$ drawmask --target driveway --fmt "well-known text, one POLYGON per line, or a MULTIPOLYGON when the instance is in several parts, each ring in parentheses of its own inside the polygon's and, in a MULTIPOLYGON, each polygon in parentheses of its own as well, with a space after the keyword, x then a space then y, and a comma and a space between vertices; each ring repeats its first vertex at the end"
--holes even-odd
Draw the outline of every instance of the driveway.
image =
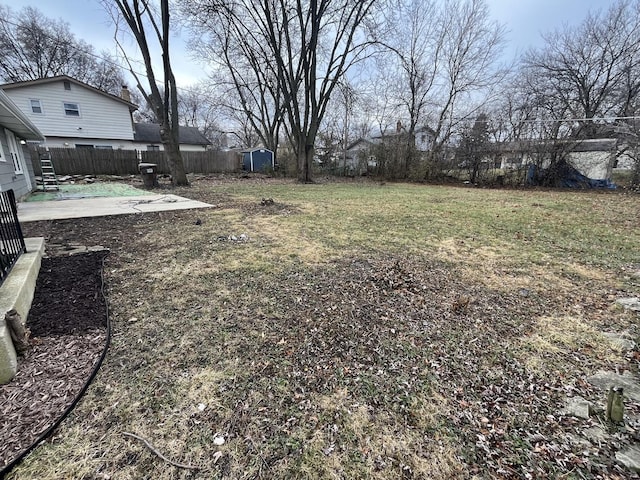
POLYGON ((20 223, 23 222, 115 215, 177 210, 203 208, 212 207, 209 204, 170 194, 129 196, 121 197, 101 197, 30 202, 23 202, 18 204, 18 215, 20 223))

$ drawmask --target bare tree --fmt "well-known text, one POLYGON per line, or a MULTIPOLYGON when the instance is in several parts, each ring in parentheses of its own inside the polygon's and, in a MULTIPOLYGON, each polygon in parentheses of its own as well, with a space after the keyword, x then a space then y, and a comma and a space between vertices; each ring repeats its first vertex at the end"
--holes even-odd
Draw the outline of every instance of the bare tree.
POLYGON ((0 5, 0 44, 3 53, 0 57, 0 79, 7 82, 17 82, 63 75, 67 75, 109 93, 118 95, 124 82, 122 70, 116 59, 106 52, 96 55, 94 47, 76 38, 65 21, 48 18, 34 7, 25 7, 17 13, 10 8, 0 5))
POLYGON ((220 7, 214 2, 188 1, 183 2, 183 15, 194 33, 191 44, 199 56, 215 68, 209 80, 220 92, 221 107, 227 111, 230 116, 239 120, 241 114, 246 118, 238 123, 247 125, 242 130, 254 132, 265 147, 273 151, 277 151, 285 113, 279 79, 269 65, 271 61, 271 53, 259 36, 254 37, 247 35, 246 26, 236 18, 236 10, 233 14, 227 9, 234 9, 230 6, 220 7))
POLYGON ((422 166, 425 179, 436 170, 432 167, 442 161, 446 153, 446 147, 457 128, 479 113, 491 96, 495 94, 506 70, 498 61, 504 45, 504 27, 491 20, 486 0, 447 0, 442 2, 410 0, 398 0, 397 15, 388 17, 386 33, 378 39, 392 54, 396 67, 392 70, 395 74, 384 71, 385 78, 397 86, 395 94, 397 105, 401 106, 400 115, 405 120, 407 161, 402 171, 406 177, 415 166, 411 153, 414 148, 416 128, 429 125, 435 138, 422 166))
POLYGON ((219 143, 221 130, 218 124, 220 116, 220 110, 215 97, 211 94, 210 90, 204 83, 200 83, 181 89, 178 99, 178 106, 179 122, 184 125, 198 128, 212 143, 219 143))
POLYGON ((179 128, 178 95, 175 77, 171 66, 169 42, 170 34, 170 16, 168 0, 160 0, 160 11, 158 12, 149 0, 115 0, 115 8, 112 2, 103 0, 103 5, 111 15, 117 25, 123 20, 136 41, 143 59, 146 71, 147 87, 144 86, 140 75, 132 68, 131 61, 121 47, 121 49, 130 66, 130 72, 136 80, 138 89, 149 106, 153 109, 160 124, 160 135, 168 161, 174 185, 188 185, 179 143, 179 128), (154 41, 160 49, 162 60, 162 68, 163 78, 160 86, 155 73, 149 41, 154 41), (146 33, 149 28, 150 34, 146 33))
POLYGON ((640 89, 640 1, 618 0, 605 11, 590 12, 582 23, 574 27, 566 26, 543 36, 545 41, 544 47, 530 50, 523 56, 521 64, 511 80, 511 87, 504 93, 501 110, 504 139, 516 142, 519 153, 527 161, 528 181, 547 186, 557 185, 562 176, 572 172, 572 152, 584 139, 618 136, 623 144, 618 153, 625 155, 627 150, 633 150, 633 135, 626 135, 634 129, 640 89))
POLYGON ((403 157, 399 169, 401 176, 407 177, 412 169, 416 160, 415 135, 418 124, 425 121, 425 115, 437 77, 440 56, 442 51, 444 30, 440 25, 438 7, 435 1, 409 0, 396 0, 394 8, 387 10, 387 31, 383 38, 378 38, 379 43, 385 47, 393 54, 391 58, 385 56, 379 63, 379 71, 395 84, 395 104, 401 109, 399 116, 407 120, 403 124, 404 134, 403 157), (393 72, 389 77, 389 72, 393 72))
POLYGON ((468 171, 469 175, 469 183, 474 184, 480 181, 484 170, 493 169, 494 165, 491 156, 492 150, 490 141, 489 122, 487 114, 481 113, 476 118, 474 122, 467 128, 463 129, 456 154, 456 160, 460 167, 468 171))
POLYGON ((640 88, 640 1, 618 0, 605 12, 590 12, 582 23, 575 27, 567 26, 544 36, 545 44, 543 48, 530 50, 524 57, 523 66, 530 77, 539 81, 530 83, 531 91, 534 95, 543 95, 553 99, 554 104, 561 104, 569 118, 575 119, 573 136, 587 138, 597 137, 608 117, 624 117, 635 114, 640 88))
POLYGON ((187 2, 187 10, 193 14, 216 16, 222 26, 232 26, 239 31, 236 39, 244 41, 235 53, 243 56, 248 64, 254 61, 253 54, 258 52, 255 59, 269 75, 264 85, 277 89, 286 117, 286 133, 293 146, 297 160, 298 178, 302 183, 311 181, 312 174, 311 170, 316 138, 329 101, 337 83, 352 64, 360 59, 367 43, 360 34, 363 23, 368 17, 376 0, 275 0, 260 2, 245 0, 234 2, 223 2, 216 0, 192 0, 187 2))

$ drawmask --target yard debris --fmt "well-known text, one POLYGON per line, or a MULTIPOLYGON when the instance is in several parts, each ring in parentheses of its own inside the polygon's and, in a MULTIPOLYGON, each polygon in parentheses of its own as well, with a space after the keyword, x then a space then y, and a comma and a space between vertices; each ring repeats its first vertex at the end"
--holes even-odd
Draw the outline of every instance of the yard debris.
POLYGON ((563 415, 569 415, 588 420, 593 410, 592 403, 580 396, 570 397, 566 402, 566 406, 559 412, 563 415))
POLYGON ((225 438, 221 435, 215 435, 213 441, 214 445, 219 446, 220 446, 224 445, 225 441, 225 438))
POLYGON ((606 410, 606 420, 615 423, 622 423, 624 418, 624 407, 623 403, 624 389, 621 387, 610 387, 608 394, 606 410))
POLYGON ((233 235, 223 236, 219 236, 218 235, 217 240, 221 242, 226 242, 245 243, 249 241, 250 240, 249 236, 243 233, 238 236, 231 234, 233 235))
POLYGON ((143 442, 146 447, 153 453, 161 459, 166 462, 178 468, 194 470, 201 470, 202 467, 197 466, 178 463, 171 460, 158 451, 159 450, 155 447, 148 441, 142 437, 128 432, 122 432, 123 435, 131 437, 143 442))
POLYGON ((640 312, 640 297, 628 297, 624 298, 621 298, 615 301, 617 304, 626 309, 634 311, 640 312))
POLYGON ((631 351, 635 349, 637 345, 631 335, 627 332, 620 333, 612 332, 603 332, 603 336, 608 339, 611 344, 619 349, 623 351, 631 351))
POLYGON ((212 460, 213 464, 216 464, 220 459, 223 455, 224 454, 220 451, 216 451, 212 456, 212 460))
POLYGON ((274 204, 275 203, 273 199, 271 198, 262 198, 261 202, 259 203, 263 206, 269 206, 274 204))
POLYGON ((640 447, 633 445, 628 447, 623 450, 616 452, 615 456, 616 460, 629 469, 635 472, 640 472, 640 447))

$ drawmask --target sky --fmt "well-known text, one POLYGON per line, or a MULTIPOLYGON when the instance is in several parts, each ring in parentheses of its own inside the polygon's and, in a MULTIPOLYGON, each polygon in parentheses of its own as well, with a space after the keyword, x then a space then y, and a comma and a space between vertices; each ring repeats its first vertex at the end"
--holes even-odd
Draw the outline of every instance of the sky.
MULTIPOLYGON (((613 0, 487 0, 493 18, 506 26, 508 46, 505 51, 505 60, 511 60, 531 46, 541 46, 541 33, 561 28, 564 24, 571 25, 580 23, 588 11, 606 10, 613 0)), ((114 29, 107 14, 98 0, 10 0, 0 0, 0 4, 9 5, 13 10, 18 10, 25 6, 34 6, 51 18, 61 18, 68 23, 78 39, 82 39, 93 45, 97 51, 106 50, 116 53, 115 44, 113 39, 114 29)), ((179 86, 186 86, 196 82, 205 76, 204 67, 195 59, 191 59, 184 46, 184 39, 178 38, 173 41, 172 61, 179 86)), ((127 47, 133 47, 133 43, 127 47)))

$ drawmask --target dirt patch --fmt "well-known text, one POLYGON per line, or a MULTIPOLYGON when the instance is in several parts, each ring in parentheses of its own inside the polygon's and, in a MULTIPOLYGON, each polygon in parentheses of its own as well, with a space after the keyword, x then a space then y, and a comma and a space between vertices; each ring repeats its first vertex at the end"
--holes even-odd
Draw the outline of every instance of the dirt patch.
POLYGON ((104 251, 65 257, 43 258, 35 293, 27 324, 31 331, 31 348, 23 357, 19 357, 17 374, 10 383, 0 386, 0 410, 2 417, 0 436, 3 440, 0 444, 0 468, 6 466, 36 441, 39 436, 55 423, 74 400, 87 381, 106 343, 106 308, 102 293, 101 268, 104 251))

